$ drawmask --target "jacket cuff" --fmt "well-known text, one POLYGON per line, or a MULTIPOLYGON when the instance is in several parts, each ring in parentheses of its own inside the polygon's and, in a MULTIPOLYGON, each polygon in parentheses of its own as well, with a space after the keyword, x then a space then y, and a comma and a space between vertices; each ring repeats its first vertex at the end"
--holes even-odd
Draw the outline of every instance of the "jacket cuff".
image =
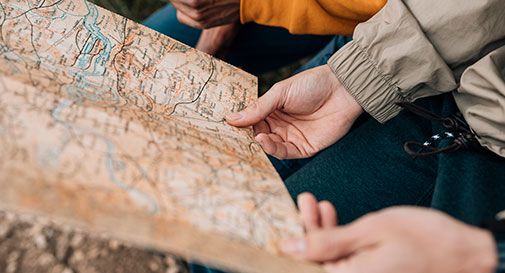
POLYGON ((293 0, 260 0, 262 1, 254 0, 241 0, 240 7, 240 17, 241 23, 255 22, 260 21, 264 23, 277 21, 278 14, 284 14, 289 11, 293 0))
POLYGON ((329 59, 328 64, 349 93, 353 96, 363 109, 378 121, 383 123, 394 117, 400 112, 401 108, 394 102, 407 100, 399 94, 400 88, 395 85, 391 77, 382 73, 378 67, 363 49, 356 42, 352 41, 342 48, 329 59))

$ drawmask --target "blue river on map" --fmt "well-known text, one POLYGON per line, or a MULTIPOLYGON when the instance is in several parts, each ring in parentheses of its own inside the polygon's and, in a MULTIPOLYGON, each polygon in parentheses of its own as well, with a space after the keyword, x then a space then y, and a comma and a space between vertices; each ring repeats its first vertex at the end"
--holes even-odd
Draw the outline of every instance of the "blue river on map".
MULTIPOLYGON (((83 24, 85 28, 92 36, 83 47, 82 53, 76 63, 75 75, 77 86, 67 85, 65 89, 71 99, 66 99, 60 102, 56 108, 52 111, 52 117, 68 129, 60 147, 55 147, 46 153, 47 157, 54 161, 63 151, 63 147, 71 141, 70 129, 77 129, 82 131, 82 128, 75 128, 76 126, 62 119, 61 115, 63 111, 84 98, 91 101, 103 101, 108 96, 112 95, 112 101, 119 101, 119 94, 113 88, 109 88, 110 94, 103 94, 91 93, 84 90, 97 85, 87 80, 88 77, 103 77, 106 71, 106 67, 107 63, 110 59, 112 50, 114 47, 109 38, 104 35, 97 23, 99 12, 95 5, 83 0, 87 8, 88 12, 83 18, 83 24), (88 68, 91 56, 90 54, 98 39, 103 47, 100 54, 96 56, 91 68, 91 73, 88 68)), ((107 149, 105 164, 110 180, 118 187, 126 191, 135 202, 143 207, 147 207, 150 213, 154 214, 160 211, 157 202, 147 194, 142 192, 127 184, 118 177, 117 171, 125 171, 127 165, 122 161, 116 158, 117 149, 114 143, 106 137, 94 132, 90 132, 96 137, 103 140, 106 145, 107 149)), ((146 175, 143 170, 140 170, 145 177, 146 175)), ((98 90, 102 89, 102 86, 98 86, 98 90)), ((57 19, 62 19, 66 17, 62 16, 57 19)))

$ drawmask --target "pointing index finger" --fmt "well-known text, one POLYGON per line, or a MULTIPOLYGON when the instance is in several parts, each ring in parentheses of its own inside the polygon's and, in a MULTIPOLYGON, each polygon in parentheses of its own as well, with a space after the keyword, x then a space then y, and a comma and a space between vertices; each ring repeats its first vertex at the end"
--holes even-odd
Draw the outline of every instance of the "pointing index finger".
POLYGON ((284 97, 284 89, 277 84, 271 89, 261 97, 255 101, 242 111, 235 113, 230 114, 225 117, 226 121, 231 125, 238 127, 246 127, 254 125, 258 123, 263 120, 281 106, 283 105, 284 97))

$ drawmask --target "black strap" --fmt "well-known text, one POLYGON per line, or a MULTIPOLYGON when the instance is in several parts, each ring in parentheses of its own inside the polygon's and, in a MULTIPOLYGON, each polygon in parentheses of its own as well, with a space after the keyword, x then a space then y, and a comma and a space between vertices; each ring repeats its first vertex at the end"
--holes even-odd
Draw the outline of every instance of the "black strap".
POLYGON ((464 119, 459 113, 449 117, 443 117, 410 102, 397 102, 396 104, 406 110, 416 115, 434 122, 439 122, 447 131, 442 134, 437 134, 431 137, 431 139, 422 143, 417 141, 409 141, 404 144, 404 149, 407 153, 415 158, 420 157, 426 157, 442 153, 449 153, 468 148, 472 144, 477 142, 476 135, 473 133, 464 119), (433 146, 434 142, 439 142, 445 139, 449 139, 453 140, 450 144, 444 147, 433 146))

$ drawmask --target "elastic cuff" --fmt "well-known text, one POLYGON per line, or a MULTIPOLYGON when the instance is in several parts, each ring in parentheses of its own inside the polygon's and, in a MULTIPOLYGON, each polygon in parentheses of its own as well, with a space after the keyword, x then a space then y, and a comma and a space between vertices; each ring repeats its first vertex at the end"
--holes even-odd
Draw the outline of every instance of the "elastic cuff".
POLYGON ((401 108, 394 102, 406 100, 399 94, 400 88, 395 85, 390 77, 382 73, 367 54, 359 45, 353 41, 347 44, 329 59, 328 64, 341 82, 347 90, 363 108, 368 113, 378 121, 383 123, 394 117, 400 112, 401 108))

